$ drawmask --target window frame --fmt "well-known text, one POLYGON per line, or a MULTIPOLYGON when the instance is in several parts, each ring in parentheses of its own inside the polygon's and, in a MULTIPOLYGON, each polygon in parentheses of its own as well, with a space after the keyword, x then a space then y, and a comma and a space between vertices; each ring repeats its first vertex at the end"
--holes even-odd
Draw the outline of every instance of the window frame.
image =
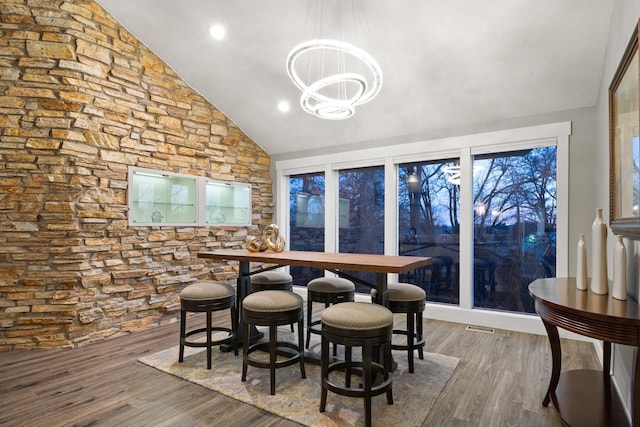
MULTIPOLYGON (((325 234, 325 251, 337 252, 337 170, 345 168, 385 165, 385 255, 396 255, 398 250, 398 236, 397 223, 398 213, 397 190, 398 168, 401 163, 459 157, 462 173, 460 191, 460 265, 473 266, 473 255, 472 174, 464 172, 471 170, 473 155, 555 145, 557 149, 557 220, 556 273, 559 278, 568 275, 569 223, 568 219, 569 203, 569 138, 571 134, 571 122, 560 122, 549 124, 422 141, 329 154, 276 161, 275 167, 277 187, 276 200, 276 223, 285 225, 289 223, 289 198, 288 175, 325 171, 325 234), (343 162, 346 156, 358 161, 343 162)), ((504 327, 506 315, 510 328, 525 332, 544 333, 536 317, 527 314, 495 312, 480 308, 473 308, 473 287, 463 288, 461 284, 460 305, 452 307, 434 304, 429 307, 430 317, 457 322, 471 322, 487 326, 504 327)), ((472 268, 460 269, 460 283, 472 283, 472 268)), ((388 281, 397 280, 397 275, 389 274, 388 281)))

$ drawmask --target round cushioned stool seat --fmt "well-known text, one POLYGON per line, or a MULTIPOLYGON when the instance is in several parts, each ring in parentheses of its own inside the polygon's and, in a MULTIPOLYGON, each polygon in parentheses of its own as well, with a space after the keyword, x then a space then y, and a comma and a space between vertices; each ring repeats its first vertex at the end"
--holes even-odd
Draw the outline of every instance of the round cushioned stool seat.
POLYGON ((303 301, 302 297, 292 292, 280 291, 262 291, 247 296, 243 301, 243 307, 244 311, 249 311, 253 314, 256 313, 259 315, 263 313, 267 314, 299 309, 300 305, 303 301))
MULTIPOLYGON (((405 283, 388 283, 388 295, 389 301, 397 302, 426 301, 426 292, 418 286, 405 283)), ((372 297, 376 297, 378 292, 374 289, 371 292, 372 297)))
POLYGON ((350 331, 357 331, 359 335, 366 335, 372 332, 378 334, 380 329, 392 326, 393 322, 392 312, 381 305, 357 302, 349 302, 330 307, 321 313, 321 319, 324 326, 337 330, 350 331))
POLYGON ((275 369, 299 362, 302 378, 306 378, 303 356, 304 352, 303 345, 304 307, 302 297, 292 292, 277 290, 267 290, 259 292, 252 293, 245 297, 242 304, 243 336, 249 337, 249 325, 268 326, 269 330, 268 342, 263 341, 250 345, 247 339, 243 340, 243 362, 242 381, 246 380, 248 366, 270 369, 270 391, 273 396, 276 388, 275 377, 275 369), (298 322, 298 344, 278 340, 277 326, 291 324, 298 322), (270 353, 268 362, 249 356, 255 351, 264 351, 270 353), (278 360, 278 348, 288 348, 286 358, 278 360))
POLYGON ((371 426, 371 398, 386 392, 387 404, 392 404, 391 343, 393 324, 393 313, 382 305, 357 302, 345 302, 340 304, 333 305, 322 312, 321 365, 321 392, 320 413, 325 411, 328 391, 345 396, 364 398, 365 411, 365 426, 371 426), (345 345, 345 360, 330 361, 329 348, 330 343, 345 345), (362 386, 351 387, 351 378, 354 368, 361 368, 362 386), (362 347, 362 362, 351 361, 352 347, 362 347), (329 375, 335 371, 344 371, 344 385, 340 384, 335 377, 329 375), (378 348, 382 348, 382 361, 374 361, 378 354, 378 348))
POLYGON ((192 284, 183 289, 180 294, 180 299, 183 300, 194 300, 192 301, 215 299, 235 296, 235 291, 233 287, 227 284, 211 281, 205 281, 192 284))
POLYGON ((228 284, 212 281, 203 281, 189 285, 182 290, 179 296, 181 304, 179 362, 183 362, 184 352, 184 347, 207 347, 207 369, 211 369, 211 348, 216 345, 232 343, 235 355, 237 355, 237 346, 236 339, 237 322, 235 300, 236 293, 234 288, 228 284), (186 332, 186 312, 206 312, 206 327, 186 332), (231 328, 212 325, 212 312, 230 308, 231 314, 231 328), (188 341, 188 337, 205 332, 206 336, 206 341, 188 341), (227 332, 227 336, 213 341, 212 334, 216 332, 227 332))
POLYGON ((322 278, 317 278, 310 281, 307 286, 307 289, 315 292, 328 293, 338 293, 342 292, 355 291, 355 285, 350 280, 342 278, 336 277, 320 277, 322 278))
MULTIPOLYGON (((394 329, 392 333, 406 336, 406 344, 392 344, 392 349, 399 350, 406 350, 408 358, 408 369, 410 373, 414 373, 414 360, 413 356, 414 350, 418 350, 419 359, 423 359, 423 349, 425 345, 425 340, 423 334, 422 317, 422 313, 425 309, 426 293, 421 287, 407 283, 390 283, 388 286, 388 308, 394 313, 402 313, 407 315, 407 326, 406 330, 394 329)), ((375 300, 377 295, 375 288, 371 293, 372 299, 375 300)))
MULTIPOLYGON (((313 302, 325 303, 325 308, 332 304, 353 301, 355 293, 355 285, 349 280, 337 277, 322 277, 311 280, 307 285, 307 325, 306 348, 310 346, 310 338, 312 333, 317 334, 322 333, 319 327, 321 320, 312 321, 313 313, 313 302)), ((335 354, 335 345, 334 347, 334 356, 335 354)))
POLYGON ((279 271, 266 271, 251 276, 251 292, 254 292, 266 290, 281 290, 292 291, 293 287, 293 280, 291 275, 287 273, 279 271))

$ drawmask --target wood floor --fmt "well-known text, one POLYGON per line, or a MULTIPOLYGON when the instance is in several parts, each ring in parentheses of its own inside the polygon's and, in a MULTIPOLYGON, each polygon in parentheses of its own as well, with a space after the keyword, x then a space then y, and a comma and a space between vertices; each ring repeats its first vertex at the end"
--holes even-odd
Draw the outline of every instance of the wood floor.
MULTIPOLYGON (((173 324, 71 350, 47 350, 0 353, 0 425, 5 426, 260 426, 296 426, 296 424, 137 362, 138 357, 177 345, 179 325, 173 324)), ((491 334, 466 330, 465 325, 425 319, 427 351, 458 357, 462 360, 423 425, 452 427, 465 426, 563 426, 554 408, 542 408, 541 402, 547 387, 551 368, 549 344, 546 337, 498 330, 491 334)), ((563 340, 563 369, 600 368, 591 343, 563 340)))

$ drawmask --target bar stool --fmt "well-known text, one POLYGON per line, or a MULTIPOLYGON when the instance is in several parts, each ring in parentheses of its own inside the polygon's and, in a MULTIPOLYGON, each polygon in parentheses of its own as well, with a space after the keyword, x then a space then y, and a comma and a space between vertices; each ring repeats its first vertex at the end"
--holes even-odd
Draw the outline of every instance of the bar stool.
MULTIPOLYGON (((307 321, 306 348, 309 348, 311 333, 321 335, 321 319, 313 321, 312 319, 313 309, 313 302, 324 303, 326 308, 333 304, 354 301, 355 289, 355 285, 349 280, 337 277, 320 277, 310 281, 307 286, 307 321)), ((336 353, 334 345, 334 355, 336 353)))
POLYGON ((392 375, 391 344, 393 325, 393 313, 382 305, 357 302, 345 302, 340 304, 333 305, 323 311, 321 315, 322 326, 321 341, 321 393, 320 412, 325 412, 328 391, 344 396, 364 398, 365 426, 371 426, 371 397, 386 393, 388 404, 393 404, 392 387, 392 375), (329 343, 337 343, 345 346, 345 360, 329 361, 329 343), (362 384, 357 387, 351 387, 351 374, 354 368, 361 368, 362 384), (344 386, 329 377, 330 373, 338 370, 345 372, 344 386), (352 347, 362 347, 362 362, 352 361, 352 347), (382 347, 382 363, 374 361, 374 354, 382 347))
POLYGON ((299 362, 302 378, 306 378, 304 362, 304 337, 303 333, 304 313, 304 307, 302 297, 292 292, 277 290, 267 290, 253 293, 244 298, 242 305, 243 331, 243 337, 249 337, 249 329, 250 325, 269 327, 268 342, 262 341, 249 345, 249 339, 243 339, 243 358, 242 381, 246 381, 247 370, 249 365, 260 368, 268 368, 270 372, 270 393, 274 396, 276 387, 275 370, 299 362), (298 344, 278 340, 277 326, 298 323, 298 344), (265 362, 249 356, 255 351, 269 352, 269 361, 265 362), (278 350, 288 349, 286 358, 277 361, 278 350))
POLYGON ((293 279, 291 275, 287 273, 279 271, 266 271, 251 276, 250 281, 251 281, 250 288, 250 292, 255 292, 267 290, 278 290, 293 291, 293 279))
MULTIPOLYGON (((280 271, 266 271, 251 276, 250 293, 268 290, 282 290, 292 292, 293 290, 293 279, 290 274, 280 271)), ((291 323, 291 332, 294 332, 294 325, 291 323)))
POLYGON ((207 347, 207 369, 211 369, 212 361, 212 346, 233 343, 234 354, 238 355, 238 351, 236 339, 237 321, 235 299, 235 289, 228 284, 212 281, 203 281, 188 286, 183 289, 179 296, 181 304, 180 329, 179 363, 183 363, 184 355, 184 347, 207 347), (186 331, 186 322, 187 312, 206 312, 206 327, 186 331), (212 325, 212 312, 230 309, 231 319, 231 328, 212 325), (206 341, 193 341, 186 338, 202 333, 206 333, 206 341), (214 332, 227 332, 227 336, 221 339, 213 340, 212 336, 214 332))
MULTIPOLYGON (((406 322, 407 326, 406 330, 394 329, 393 334, 406 335, 406 344, 392 344, 392 349, 397 350, 406 350, 408 358, 408 368, 410 373, 414 373, 414 351, 418 350, 419 359, 423 360, 423 349, 425 345, 425 339, 423 333, 423 313, 425 309, 426 296, 426 292, 418 286, 407 283, 390 283, 388 286, 388 307, 392 313, 399 313, 406 314, 406 322)), ((375 300, 376 296, 375 288, 371 293, 372 299, 375 300)))

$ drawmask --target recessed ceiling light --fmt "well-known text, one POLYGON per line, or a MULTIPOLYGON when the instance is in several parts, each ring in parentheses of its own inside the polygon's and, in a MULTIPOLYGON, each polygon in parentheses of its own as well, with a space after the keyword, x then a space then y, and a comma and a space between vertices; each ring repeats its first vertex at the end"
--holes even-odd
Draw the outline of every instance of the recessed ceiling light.
POLYGON ((290 106, 289 102, 285 101, 280 101, 278 104, 278 110, 284 113, 288 112, 290 110, 290 106))
POLYGON ((214 39, 219 40, 223 40, 225 37, 226 33, 225 29, 222 25, 216 24, 209 26, 209 33, 214 39))

